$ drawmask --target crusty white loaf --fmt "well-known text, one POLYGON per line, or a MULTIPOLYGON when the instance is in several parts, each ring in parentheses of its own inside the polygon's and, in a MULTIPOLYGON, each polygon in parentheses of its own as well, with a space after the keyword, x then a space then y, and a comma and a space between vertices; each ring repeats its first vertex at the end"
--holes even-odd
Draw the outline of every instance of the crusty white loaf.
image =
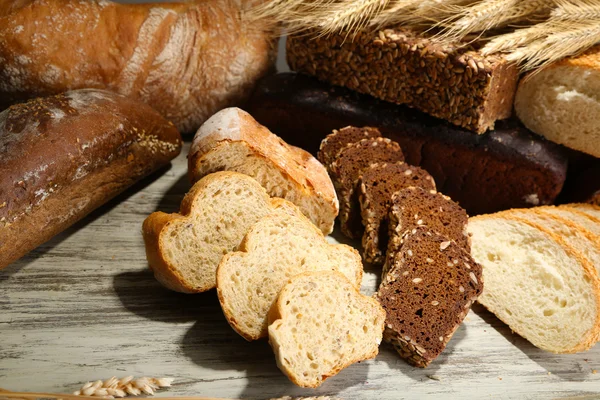
POLYGON ((303 273, 293 278, 284 286, 269 316, 269 342, 275 353, 277 365, 295 384, 304 387, 318 387, 327 379, 353 363, 376 357, 382 339, 386 312, 375 299, 362 295, 346 277, 337 271, 303 273))
POLYGON ((515 101, 515 111, 523 123, 531 130, 555 142, 600 158, 600 99, 598 95, 600 91, 600 46, 596 46, 580 56, 565 59, 545 68, 527 75, 519 84, 515 101))
POLYGON ((194 132, 205 119, 221 108, 237 104, 249 94, 255 81, 264 75, 272 68, 275 50, 271 36, 257 25, 249 26, 243 23, 240 16, 244 2, 233 0, 207 0, 184 3, 119 4, 104 0, 25 0, 17 2, 4 0, 0 4, 0 107, 41 95, 56 94, 71 89, 94 87, 108 89, 147 103, 176 125, 181 132, 194 132))
POLYGON ((228 170, 243 173, 253 177, 266 188, 270 196, 283 198, 297 205, 304 214, 326 235, 332 232, 339 205, 333 184, 324 166, 314 157, 302 149, 289 145, 253 119, 251 115, 238 108, 228 108, 217 113, 202 125, 194 138, 188 158, 190 179, 194 182, 215 171, 228 170))
POLYGON ((280 291, 290 278, 305 272, 334 270, 342 273, 356 288, 360 288, 363 270, 360 254, 354 249, 343 244, 329 245, 320 230, 301 214, 295 215, 277 210, 272 214, 264 217, 251 228, 241 243, 237 251, 226 254, 222 259, 217 270, 217 293, 225 316, 233 329, 248 340, 256 340, 267 336, 268 314, 280 291))
POLYGON ((262 186, 251 177, 238 173, 225 171, 208 175, 195 184, 182 201, 180 213, 170 214, 155 212, 144 221, 142 230, 146 247, 146 253, 149 265, 157 279, 167 288, 184 293, 198 293, 213 289, 216 284, 216 270, 224 254, 235 250, 251 226, 263 217, 273 212, 277 208, 297 209, 294 205, 281 199, 271 199, 262 186))

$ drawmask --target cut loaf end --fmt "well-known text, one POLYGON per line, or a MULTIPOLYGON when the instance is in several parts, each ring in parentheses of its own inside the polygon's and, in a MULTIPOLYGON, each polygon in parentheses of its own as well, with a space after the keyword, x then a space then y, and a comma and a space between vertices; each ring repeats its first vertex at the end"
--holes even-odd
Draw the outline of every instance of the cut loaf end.
POLYGON ((270 196, 283 198, 297 205, 300 209, 325 235, 333 231, 334 222, 339 210, 339 205, 333 184, 324 166, 309 153, 299 148, 289 145, 253 119, 249 114, 238 108, 229 108, 219 112, 209 119, 198 131, 192 144, 188 162, 191 181, 197 181, 207 174, 224 170, 239 172, 253 177, 266 189, 270 196))
POLYGON ((572 353, 586 350, 595 344, 600 326, 600 285, 596 272, 588 261, 556 235, 525 222, 500 215, 488 215, 471 218, 468 229, 472 236, 472 254, 476 261, 482 265, 485 282, 485 288, 478 301, 503 321, 513 330, 541 349, 556 353, 572 353))
POLYGON ((353 363, 376 357, 381 342, 386 314, 377 301, 372 298, 360 294, 355 285, 347 280, 343 274, 332 272, 305 273, 293 278, 284 286, 274 307, 270 314, 269 341, 275 353, 278 366, 295 384, 304 387, 318 387, 327 379, 353 363))

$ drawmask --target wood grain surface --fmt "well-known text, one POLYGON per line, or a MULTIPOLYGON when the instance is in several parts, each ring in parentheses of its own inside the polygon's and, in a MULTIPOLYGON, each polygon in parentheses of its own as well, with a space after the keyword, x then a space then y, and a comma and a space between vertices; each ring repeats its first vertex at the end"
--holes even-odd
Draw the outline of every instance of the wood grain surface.
MULTIPOLYGON (((498 398, 531 399, 566 398, 600 398, 600 347, 575 355, 555 355, 536 349, 480 306, 475 306, 440 358, 427 369, 416 369, 403 362, 389 346, 383 345, 377 359, 354 365, 331 378, 318 390, 296 388, 277 368, 268 342, 248 343, 229 327, 222 314, 214 291, 198 295, 184 295, 168 291, 157 283, 147 268, 140 229, 144 218, 155 210, 176 212, 183 196, 190 186, 186 175, 186 156, 189 146, 187 142, 183 152, 171 167, 143 181, 84 220, 0 273, 0 388, 16 391, 51 392, 74 392, 86 381, 131 375, 175 378, 173 388, 159 392, 158 396, 196 396, 262 399, 286 395, 334 394, 344 399, 498 398)), ((379 272, 368 268, 363 283, 363 292, 369 294, 376 288, 379 272)))

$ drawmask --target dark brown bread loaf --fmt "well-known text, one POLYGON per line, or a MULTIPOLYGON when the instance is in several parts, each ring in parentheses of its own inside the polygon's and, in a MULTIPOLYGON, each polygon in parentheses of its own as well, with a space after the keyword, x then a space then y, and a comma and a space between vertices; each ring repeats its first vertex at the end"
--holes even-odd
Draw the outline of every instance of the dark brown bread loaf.
POLYGON ((532 134, 516 121, 499 121, 495 130, 479 136, 413 109, 377 100, 346 89, 322 83, 311 77, 288 73, 274 75, 263 80, 252 97, 248 110, 260 122, 292 144, 302 147, 316 154, 322 139, 334 129, 350 125, 378 127, 382 134, 400 143, 408 164, 420 166, 432 175, 439 190, 458 202, 472 215, 494 212, 511 208, 522 208, 553 203, 562 188, 567 173, 567 159, 561 147, 532 134))
POLYGON ((339 218, 342 232, 350 238, 360 238, 363 232, 360 214, 360 206, 357 194, 355 191, 358 180, 363 170, 373 163, 378 162, 390 162, 405 161, 399 144, 386 138, 372 138, 370 139, 363 139, 356 143, 351 143, 341 150, 331 165, 331 176, 337 192, 340 204, 339 218))
POLYGON ((403 236, 408 232, 420 226, 425 226, 429 230, 440 234, 454 241, 467 252, 470 253, 470 238, 467 232, 468 216, 466 211, 448 197, 440 193, 431 190, 427 190, 417 187, 411 187, 395 192, 392 198, 389 215, 389 237, 386 260, 383 269, 383 277, 387 273, 397 253, 400 249, 403 236))
POLYGON ((363 257, 367 263, 383 264, 388 242, 388 216, 392 202, 392 196, 400 190, 410 187, 418 187, 428 190, 435 191, 436 187, 433 178, 425 171, 418 167, 410 166, 403 162, 393 163, 372 164, 369 168, 364 170, 359 179, 359 197, 362 222, 365 229, 362 240, 363 250, 363 257))
POLYGON ((484 56, 467 46, 433 41, 423 35, 404 29, 397 28, 371 33, 360 33, 351 39, 344 33, 315 37, 309 34, 288 37, 287 45, 287 60, 292 70, 314 76, 325 82, 345 87, 397 104, 405 104, 480 134, 494 127, 495 121, 507 118, 511 115, 518 79, 518 71, 516 65, 509 63, 501 56, 484 56))
POLYGON ((482 268, 474 261, 469 254, 454 242, 445 237, 429 231, 424 227, 418 227, 407 233, 403 240, 402 248, 395 256, 391 269, 381 284, 376 296, 387 313, 384 340, 392 344, 401 356, 411 364, 418 367, 426 367, 441 353, 452 336, 467 314, 472 304, 483 291, 482 268))
POLYGON ((329 170, 332 162, 334 161, 339 152, 349 144, 358 142, 362 139, 382 137, 379 130, 375 128, 365 127, 360 128, 358 127, 349 126, 339 130, 335 130, 324 138, 319 147, 318 158, 321 163, 329 170))
POLYGON ((12 106, 0 114, 0 270, 68 227, 143 177, 163 166, 180 153, 182 139, 175 127, 147 105, 107 91, 83 89, 12 106))

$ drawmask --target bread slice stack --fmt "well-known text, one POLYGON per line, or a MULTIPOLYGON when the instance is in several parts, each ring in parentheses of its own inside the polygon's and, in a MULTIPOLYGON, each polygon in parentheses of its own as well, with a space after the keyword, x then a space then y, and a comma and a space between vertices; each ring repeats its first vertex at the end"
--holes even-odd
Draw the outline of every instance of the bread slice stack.
POLYGON ((512 329, 539 348, 556 353, 572 353, 587 350, 600 339, 600 281, 597 261, 600 256, 599 246, 600 242, 599 220, 593 216, 599 212, 600 208, 575 204, 557 207, 541 207, 524 210, 514 210, 472 218, 469 223, 469 231, 472 235, 472 255, 481 264, 486 285, 479 301, 512 329))

